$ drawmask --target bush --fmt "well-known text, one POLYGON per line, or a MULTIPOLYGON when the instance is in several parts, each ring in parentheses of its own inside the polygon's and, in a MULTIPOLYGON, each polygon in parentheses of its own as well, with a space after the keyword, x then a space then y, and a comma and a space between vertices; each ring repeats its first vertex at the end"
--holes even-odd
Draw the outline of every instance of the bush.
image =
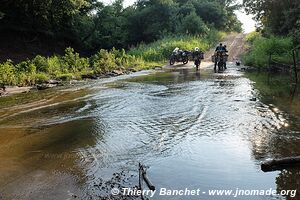
POLYGON ((251 44, 253 44, 254 41, 260 37, 261 37, 261 34, 258 32, 254 32, 256 31, 250 33, 249 32, 246 36, 245 40, 251 44))
POLYGON ((57 56, 53 56, 48 58, 47 59, 47 71, 46 71, 50 76, 55 77, 59 75, 62 71, 63 67, 62 66, 63 61, 58 57, 57 56))
POLYGON ((92 64, 94 72, 98 74, 101 73, 108 72, 116 68, 117 66, 114 54, 107 51, 108 50, 101 49, 93 58, 93 64, 92 64))
POLYGON ((269 62, 269 55, 271 54, 274 61, 286 64, 291 64, 292 61, 290 52, 293 47, 292 43, 292 39, 289 37, 279 37, 271 36, 270 38, 258 37, 255 38, 251 48, 243 57, 243 59, 246 65, 260 67, 267 67, 269 62))
POLYGON ((32 61, 26 60, 28 61, 24 61, 16 65, 15 66, 16 72, 19 73, 23 73, 21 72, 25 73, 34 74, 36 73, 36 68, 37 68, 34 63, 30 62, 32 61))
POLYGON ((72 73, 67 73, 65 74, 61 74, 57 76, 57 79, 64 81, 69 81, 73 79, 74 77, 72 73))
POLYGON ((35 69, 39 72, 47 72, 48 70, 48 65, 47 58, 46 58, 42 56, 38 55, 31 61, 37 68, 35 69))
POLYGON ((39 84, 44 83, 50 80, 49 76, 47 74, 43 73, 38 73, 35 75, 36 83, 39 84))
POLYGON ((75 73, 84 69, 88 68, 89 66, 89 62, 87 58, 80 58, 80 55, 74 51, 74 49, 69 47, 65 50, 65 54, 63 58, 64 64, 64 65, 67 69, 70 72, 75 73))
POLYGON ((15 75, 14 66, 11 60, 9 60, 0 65, 0 84, 3 85, 16 85, 17 83, 16 77, 15 75))

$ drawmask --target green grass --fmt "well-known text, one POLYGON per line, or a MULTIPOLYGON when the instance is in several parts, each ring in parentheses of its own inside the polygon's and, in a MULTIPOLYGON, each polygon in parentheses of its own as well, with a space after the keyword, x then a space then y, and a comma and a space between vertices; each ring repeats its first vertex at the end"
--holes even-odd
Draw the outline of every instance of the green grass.
POLYGON ((168 36, 164 38, 150 44, 141 44, 135 48, 131 49, 128 53, 135 56, 143 58, 145 61, 158 62, 166 61, 170 56, 171 52, 177 47, 181 49, 188 50, 192 51, 195 47, 199 47, 203 52, 208 50, 226 35, 226 33, 212 30, 205 36, 191 36, 187 35, 179 36, 168 36))
POLYGON ((183 36, 169 36, 147 45, 141 43, 138 47, 130 49, 127 53, 124 49, 118 50, 114 48, 111 50, 107 50, 101 49, 94 55, 89 58, 82 57, 72 48, 66 48, 64 56, 54 55, 49 57, 45 57, 38 55, 33 59, 24 61, 20 63, 16 64, 9 60, 6 62, 0 64, 0 85, 6 85, 29 86, 46 82, 51 79, 54 79, 66 81, 73 79, 81 79, 81 76, 87 74, 94 74, 99 75, 107 73, 117 69, 127 70, 132 69, 138 70, 149 69, 163 65, 169 57, 175 47, 186 50, 192 50, 196 47, 198 47, 203 51, 207 51, 221 39, 226 35, 225 33, 212 30, 204 36, 191 36, 187 35, 183 36))

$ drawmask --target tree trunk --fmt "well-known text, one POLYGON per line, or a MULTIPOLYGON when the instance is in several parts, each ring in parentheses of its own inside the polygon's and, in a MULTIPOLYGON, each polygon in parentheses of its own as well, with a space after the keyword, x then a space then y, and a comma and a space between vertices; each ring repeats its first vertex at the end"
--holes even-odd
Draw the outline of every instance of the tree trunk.
POLYGON ((300 156, 296 157, 292 157, 280 159, 276 159, 268 161, 263 162, 261 165, 261 170, 265 172, 273 171, 278 170, 279 170, 291 167, 300 166, 300 156))

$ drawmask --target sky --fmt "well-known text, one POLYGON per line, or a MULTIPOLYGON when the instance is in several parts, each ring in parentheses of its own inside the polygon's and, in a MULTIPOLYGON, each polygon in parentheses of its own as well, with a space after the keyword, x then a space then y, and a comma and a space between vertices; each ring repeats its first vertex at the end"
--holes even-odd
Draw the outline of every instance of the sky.
MULTIPOLYGON (((255 22, 252 18, 254 17, 250 15, 246 15, 243 11, 237 11, 235 12, 238 17, 238 18, 243 24, 243 28, 245 33, 249 33, 250 32, 255 31, 255 22)), ((137 0, 124 0, 124 6, 126 7, 132 5, 137 0)), ((104 2, 111 3, 114 1, 112 0, 101 0, 104 2)), ((243 0, 238 0, 236 1, 242 4, 243 0)))
MULTIPOLYGON (((250 32, 255 31, 255 24, 256 22, 252 19, 253 17, 253 15, 247 15, 243 12, 241 11, 237 11, 235 12, 238 18, 243 24, 243 28, 245 33, 249 33, 250 32)), ((244 0, 238 0, 236 1, 240 3, 241 5, 243 1, 244 0)))

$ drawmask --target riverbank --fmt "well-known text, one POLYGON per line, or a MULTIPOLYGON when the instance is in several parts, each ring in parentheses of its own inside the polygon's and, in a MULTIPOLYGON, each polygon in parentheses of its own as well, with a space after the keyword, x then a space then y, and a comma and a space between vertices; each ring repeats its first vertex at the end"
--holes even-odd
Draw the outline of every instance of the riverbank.
POLYGON ((294 48, 293 38, 290 36, 283 37, 277 36, 263 37, 260 33, 254 32, 247 35, 245 39, 247 43, 247 51, 242 57, 244 64, 248 67, 245 67, 247 77, 254 82, 255 87, 259 92, 264 102, 273 102, 278 108, 295 115, 300 116, 300 105, 299 90, 300 86, 296 77, 295 70, 295 64, 297 69, 298 62, 300 59, 297 55, 297 49, 294 48), (295 62, 293 59, 293 52, 295 55, 295 62))
POLYGON ((225 33, 213 30, 203 36, 179 36, 167 37, 147 45, 143 44, 131 49, 127 53, 124 49, 118 50, 113 48, 109 51, 102 49, 96 54, 88 58, 82 57, 72 48, 66 48, 64 56, 54 55, 49 57, 45 57, 38 55, 31 60, 27 60, 16 64, 10 60, 0 64, 0 86, 4 86, 0 90, 0 96, 10 95, 18 93, 28 92, 33 89, 43 90, 54 87, 58 85, 65 84, 73 80, 94 79, 117 76, 143 70, 163 67, 167 61, 172 50, 176 47, 183 49, 191 50, 198 46, 204 51, 208 51, 219 41, 225 36, 225 33))

